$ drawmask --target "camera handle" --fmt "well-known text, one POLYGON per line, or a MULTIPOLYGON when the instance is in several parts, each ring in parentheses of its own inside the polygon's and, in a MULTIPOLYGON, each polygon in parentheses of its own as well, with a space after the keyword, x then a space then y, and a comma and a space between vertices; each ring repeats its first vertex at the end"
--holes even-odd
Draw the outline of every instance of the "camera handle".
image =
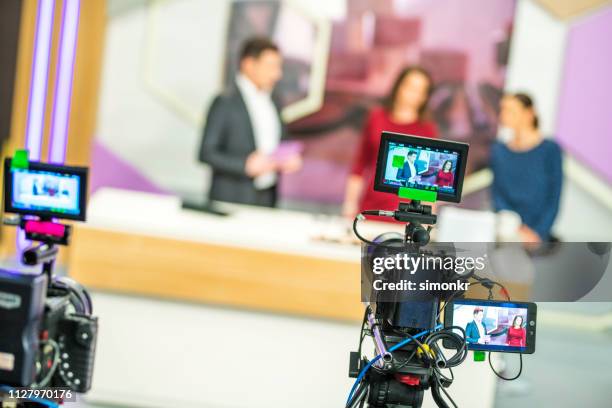
POLYGON ((41 242, 40 244, 31 247, 25 250, 22 255, 22 262, 26 265, 33 266, 41 264, 42 266, 42 273, 47 275, 49 285, 51 285, 53 277, 53 269, 58 252, 58 247, 49 242, 41 242))
POLYGON ((37 245, 33 245, 23 251, 22 258, 22 264, 31 266, 42 265, 42 273, 47 275, 49 285, 51 286, 53 281, 53 269, 59 250, 57 245, 68 245, 70 241, 71 231, 71 226, 59 223, 48 217, 25 217, 21 215, 17 215, 12 217, 4 217, 2 221, 6 225, 14 226, 24 231, 26 239, 37 242, 37 245))
POLYGON ((437 221, 437 216, 432 213, 432 207, 428 205, 424 205, 418 200, 413 200, 410 202, 400 202, 398 209, 394 211, 382 210, 370 210, 362 211, 355 219, 353 225, 353 229, 357 237, 363 242, 370 244, 375 244, 361 236, 356 229, 357 221, 364 219, 366 215, 370 215, 394 218, 397 221, 406 223, 404 242, 416 244, 420 246, 426 245, 430 239, 430 231, 437 221), (424 228, 423 223, 429 226, 424 228))

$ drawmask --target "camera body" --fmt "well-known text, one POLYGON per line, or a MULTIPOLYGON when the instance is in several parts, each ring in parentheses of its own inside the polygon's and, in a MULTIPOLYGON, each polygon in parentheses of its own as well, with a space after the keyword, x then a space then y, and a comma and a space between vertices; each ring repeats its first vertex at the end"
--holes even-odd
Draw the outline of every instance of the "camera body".
POLYGON ((0 384, 17 387, 28 387, 36 384, 51 374, 46 386, 65 387, 83 393, 89 390, 91 386, 97 334, 97 317, 75 313, 68 289, 49 287, 47 275, 29 275, 0 270, 0 323, 3 329, 3 334, 0 338, 0 384), (50 341, 56 344, 58 349, 48 345, 50 341))
POLYGON ((71 226, 59 223, 57 219, 85 220, 87 181, 88 168, 64 166, 33 162, 17 167, 13 166, 10 158, 5 160, 4 183, 4 211, 18 215, 4 219, 4 223, 21 229, 32 243, 21 255, 22 264, 42 267, 41 273, 0 270, 0 325, 2 332, 0 339, 0 386, 33 388, 56 387, 67 388, 75 392, 84 393, 91 388, 98 330, 98 319, 93 314, 91 299, 83 286, 68 277, 54 275, 53 269, 58 251, 57 245, 70 245, 71 226))
POLYGON ((362 406, 366 401, 369 408, 417 408, 421 406, 425 389, 429 389, 436 405, 442 408, 456 405, 446 390, 453 382, 452 368, 464 363, 469 350, 531 353, 535 346, 535 304, 511 302, 505 286, 475 273, 485 268, 484 257, 457 256, 459 250, 451 243, 429 244, 431 230, 438 220, 431 207, 422 203, 439 201, 460 202, 469 146, 464 143, 382 132, 373 190, 399 195, 410 202, 401 202, 396 211, 368 209, 358 214, 353 223, 353 231, 362 243, 362 300, 366 305, 358 351, 350 354, 349 376, 356 379, 345 406, 352 408, 362 406), (362 237, 356 225, 367 216, 388 217, 405 224, 405 234, 385 233, 372 240, 362 237), (479 284, 489 289, 489 300, 462 300, 470 284, 479 284), (369 360, 362 355, 362 342, 367 335, 373 338, 376 356, 369 360), (494 284, 500 286, 507 297, 507 302, 492 301, 494 284), (445 324, 440 320, 444 313, 445 324), (455 352, 443 351, 442 347, 455 352))
MULTIPOLYGON (((91 388, 95 355, 98 326, 98 321, 97 317, 71 311, 70 293, 62 289, 53 289, 48 295, 45 308, 45 314, 43 320, 42 333, 47 333, 48 338, 54 340, 59 347, 59 365, 51 380, 50 385, 56 387, 66 387, 76 392, 85 393, 91 388)), ((48 373, 49 361, 53 361, 53 350, 43 350, 40 360, 43 376, 48 373)))
POLYGON ((405 237, 397 233, 386 233, 376 238, 372 244, 364 244, 362 248, 362 301, 369 303, 376 317, 392 328, 408 328, 414 331, 423 330, 431 330, 436 326, 440 303, 451 297, 461 296, 465 290, 458 290, 457 283, 466 282, 472 276, 471 271, 458 272, 442 265, 455 265, 456 251, 453 244, 431 244, 426 246, 413 242, 408 244, 405 237), (385 268, 383 272, 376 273, 376 269, 382 269, 380 264, 376 267, 375 262, 387 259, 395 260, 399 259, 406 262, 415 260, 413 270, 398 268, 385 268), (378 290, 381 286, 410 282, 411 290, 404 286, 404 290, 378 290), (443 285, 452 286, 453 290, 437 289, 443 285), (425 290, 414 290, 421 287, 432 288, 425 290))
POLYGON ((45 301, 47 293, 47 277, 43 275, 23 275, 8 271, 0 270, 0 327, 2 327, 2 334, 0 338, 0 383, 15 386, 26 386, 35 382, 37 372, 38 353, 40 341, 40 331, 44 317, 45 301))
MULTIPOLYGON (((369 305, 366 310, 369 333, 375 339, 376 349, 383 357, 372 365, 367 375, 368 390, 366 400, 369 408, 406 407, 421 407, 425 390, 431 389, 434 399, 440 402, 439 406, 444 407, 440 389, 451 385, 439 375, 439 370, 460 364, 466 356, 467 350, 465 340, 458 335, 434 331, 439 328, 441 303, 464 294, 464 289, 441 290, 436 288, 429 290, 373 290, 378 286, 372 283, 377 278, 383 283, 395 284, 409 281, 414 287, 464 283, 471 277, 471 273, 460 274, 442 267, 442 260, 455 264, 456 252, 453 245, 427 245, 414 239, 414 232, 417 228, 427 233, 420 225, 421 217, 417 216, 406 228, 406 234, 387 233, 362 246, 362 300, 369 305), (409 272, 400 268, 387 268, 383 274, 377 275, 373 273, 375 259, 403 258, 420 260, 422 266, 409 272), (446 340, 450 348, 458 352, 451 362, 445 359, 436 343, 437 339, 446 340), (427 268, 428 263, 435 267, 427 268), (369 291, 368 297, 364 291, 369 291)), ((353 352, 348 376, 357 378, 369 361, 362 359, 360 352, 353 352)), ((407 212, 397 217, 406 220, 411 217, 407 212)))

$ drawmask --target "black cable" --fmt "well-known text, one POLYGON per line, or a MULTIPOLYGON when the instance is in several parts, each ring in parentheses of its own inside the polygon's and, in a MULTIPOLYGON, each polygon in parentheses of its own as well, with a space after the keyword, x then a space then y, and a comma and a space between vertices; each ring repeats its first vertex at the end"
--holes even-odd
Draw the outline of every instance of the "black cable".
POLYGON ((360 406, 359 404, 359 408, 363 408, 367 399, 367 394, 366 397, 364 397, 361 401, 360 406))
MULTIPOLYGON (((503 284, 500 283, 487 278, 484 279, 480 278, 482 280, 478 280, 475 282, 469 282, 469 286, 476 285, 484 285, 490 282, 492 285, 497 285, 503 290, 507 300, 511 301, 510 295, 508 291, 503 284)), ((451 303, 461 291, 455 291, 445 302, 444 306, 438 312, 436 317, 436 321, 438 321, 442 313, 446 310, 447 305, 451 303)), ((477 275, 473 275, 474 277, 477 275)), ((479 278, 474 278, 477 279, 479 278)))
POLYGON ((354 233, 360 241, 369 245, 377 246, 381 244, 379 244, 367 239, 360 234, 357 228, 357 224, 361 219, 365 219, 363 212, 362 212, 355 217, 353 223, 353 231, 354 233))
POLYGON ((444 386, 440 383, 439 378, 436 377, 436 381, 438 384, 439 388, 445 395, 448 400, 452 405, 454 408, 458 408, 457 404, 455 402, 448 392, 444 386))
POLYGON ((508 378, 503 376, 495 370, 492 364, 491 359, 491 352, 489 352, 488 355, 488 362, 491 369, 498 378, 508 381, 512 381, 515 380, 519 378, 522 372, 523 365, 522 358, 522 353, 519 353, 519 355, 520 365, 519 370, 515 377, 508 378))
POLYGON ((401 336, 406 336, 410 338, 411 338, 412 342, 417 344, 419 347, 423 349, 423 351, 426 351, 424 347, 422 347, 424 343, 410 334, 406 332, 400 330, 394 329, 393 331, 397 334, 401 336))
POLYGON ((434 366, 434 371, 435 371, 439 374, 440 378, 445 381, 446 384, 442 384, 446 387, 448 387, 453 384, 454 378, 454 374, 452 368, 448 367, 449 373, 450 373, 450 377, 448 377, 442 373, 443 369, 436 366, 434 366))
POLYGON ((54 276, 50 288, 68 292, 69 294, 71 304, 74 306, 77 313, 92 316, 93 308, 91 298, 84 286, 72 279, 64 276, 54 276))
POLYGON ((438 322, 442 314, 445 310, 448 304, 450 304, 452 300, 454 300, 457 295, 459 292, 460 291, 456 291, 446 300, 443 307, 439 310, 435 320, 438 322))
POLYGON ((362 242, 368 245, 383 248, 388 248, 393 250, 397 250, 398 248, 397 244, 391 244, 379 243, 369 240, 361 235, 357 229, 357 225, 358 221, 365 219, 365 215, 384 216, 383 212, 391 213, 391 211, 367 210, 362 212, 356 216, 353 222, 353 231, 357 238, 362 242))
POLYGON ((434 401, 439 408, 450 408, 446 402, 442 397, 440 393, 440 388, 442 388, 437 380, 431 382, 431 394, 434 401))
MULTIPOLYGON (((368 314, 371 312, 371 308, 369 305, 365 307, 361 328, 360 338, 358 348, 359 364, 361 364, 362 356, 362 345, 367 333, 366 327, 368 314)), ((364 395, 360 397, 359 396, 361 392, 367 393, 368 384, 365 380, 362 380, 351 401, 347 402, 346 407, 357 407, 356 403, 360 402, 361 397, 361 402, 359 405, 361 406, 365 400, 364 395), (363 389, 363 391, 359 390, 363 389)))
POLYGON ((409 363, 410 363, 416 354, 418 350, 418 348, 415 348, 409 356, 401 363, 395 366, 395 369, 398 370, 404 367, 409 363))
POLYGON ((422 350, 427 362, 430 363, 432 360, 431 356, 428 351, 424 346, 424 342, 422 342, 410 334, 408 333, 397 330, 394 330, 395 333, 402 336, 406 336, 411 338, 412 342, 417 344, 417 346, 405 360, 401 363, 395 366, 395 370, 399 370, 411 362, 415 355, 420 348, 422 350))
POLYGON ((510 296, 508 291, 504 285, 500 283, 489 278, 485 278, 479 277, 479 276, 475 274, 471 276, 478 282, 473 284, 479 284, 483 286, 488 289, 489 289, 490 293, 492 291, 492 287, 496 285, 500 287, 502 290, 507 300, 510 301, 510 296))
POLYGON ((368 386, 367 382, 363 381, 358 388, 355 393, 352 399, 352 400, 347 403, 346 408, 357 408, 362 402, 365 398, 366 394, 367 394, 368 386))
POLYGON ((463 328, 459 326, 452 326, 432 333, 425 339, 425 343, 430 347, 434 346, 437 347, 437 342, 447 340, 452 344, 447 348, 454 348, 456 351, 454 355, 447 359, 444 356, 446 365, 444 368, 450 368, 455 367, 464 362, 468 355, 467 344, 465 337, 465 332, 463 328), (456 333, 454 330, 458 330, 461 334, 456 333))
POLYGON ((360 361, 361 361, 361 356, 362 344, 364 339, 366 335, 365 326, 367 321, 367 317, 370 310, 370 306, 367 306, 364 311, 364 315, 363 317, 360 335, 360 338, 358 348, 358 353, 360 361))
POLYGON ((465 339, 465 332, 463 328, 458 326, 445 328, 436 332, 432 333, 426 338, 425 343, 436 351, 436 354, 442 358, 444 362, 444 368, 439 367, 437 364, 433 364, 434 373, 433 375, 435 382, 432 383, 432 395, 439 407, 448 407, 439 391, 441 391, 454 408, 457 408, 457 405, 446 389, 451 385, 454 380, 454 375, 452 368, 463 363, 467 357, 468 353, 467 347, 467 343, 465 339), (438 344, 440 340, 447 340, 453 343, 449 348, 455 348, 456 351, 454 355, 447 359, 444 355, 438 344), (441 370, 447 368, 449 370, 451 377, 446 377, 441 370), (454 329, 459 330, 461 334, 454 332, 454 329), (446 384, 441 384, 443 379, 446 384))

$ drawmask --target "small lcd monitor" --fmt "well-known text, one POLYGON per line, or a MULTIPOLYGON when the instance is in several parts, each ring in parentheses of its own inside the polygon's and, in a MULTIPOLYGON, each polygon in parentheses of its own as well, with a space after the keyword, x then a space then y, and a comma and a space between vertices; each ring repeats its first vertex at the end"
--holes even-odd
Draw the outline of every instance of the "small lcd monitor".
POLYGON ((85 221, 86 215, 86 202, 88 169, 84 167, 74 167, 36 162, 29 162, 28 168, 11 168, 11 158, 6 158, 4 172, 4 212, 37 216, 43 219, 58 218, 85 221))
POLYGON ((382 132, 374 186, 376 191, 398 194, 401 187, 436 192, 438 201, 460 202, 469 146, 465 143, 387 132, 382 132))
MULTIPOLYGON (((464 330, 468 348, 472 350, 502 352, 509 352, 530 354, 535 352, 537 304, 536 303, 496 301, 469 299, 463 299, 454 301, 445 306, 445 316, 444 321, 445 327, 460 327, 464 330)), ((459 334, 460 330, 455 329, 459 334)))

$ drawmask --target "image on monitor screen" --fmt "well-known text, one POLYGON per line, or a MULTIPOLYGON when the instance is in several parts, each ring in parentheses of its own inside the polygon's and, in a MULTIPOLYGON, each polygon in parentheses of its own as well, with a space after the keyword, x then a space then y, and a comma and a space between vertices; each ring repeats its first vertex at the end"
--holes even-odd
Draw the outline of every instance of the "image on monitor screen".
POLYGON ((528 309, 517 305, 509 304, 498 306, 454 303, 453 308, 453 326, 459 326, 465 330, 465 336, 469 346, 476 349, 496 351, 510 351, 521 352, 528 348, 527 324, 528 309))
POLYGON ((436 191, 452 195, 456 194, 456 175, 459 158, 458 152, 440 148, 418 146, 390 141, 388 145, 383 183, 389 186, 400 187, 405 187, 436 191))
POLYGON ((59 214, 79 215, 80 211, 80 176, 71 174, 65 174, 48 172, 29 169, 15 169, 10 171, 12 172, 12 191, 11 204, 13 208, 22 210, 35 211, 47 211, 59 214))

